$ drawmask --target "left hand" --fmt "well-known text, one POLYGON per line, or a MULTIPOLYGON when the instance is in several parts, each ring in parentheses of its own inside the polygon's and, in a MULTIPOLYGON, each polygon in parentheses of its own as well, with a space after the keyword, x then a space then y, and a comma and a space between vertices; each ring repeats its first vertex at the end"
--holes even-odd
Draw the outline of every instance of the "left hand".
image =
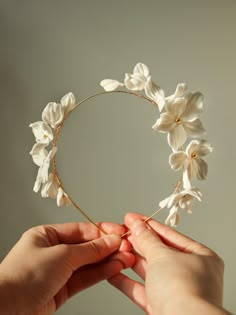
POLYGON ((129 253, 130 247, 127 241, 122 241, 119 235, 125 232, 125 228, 119 224, 111 223, 103 223, 99 226, 109 235, 104 236, 96 227, 89 223, 68 223, 64 224, 39 226, 26 231, 21 238, 0 265, 0 307, 1 313, 29 315, 47 315, 52 314, 73 295, 91 286, 100 281, 111 277, 120 272, 123 268, 127 268, 132 266, 134 262, 134 258, 133 254, 129 253), (121 246, 122 250, 116 252, 121 246))

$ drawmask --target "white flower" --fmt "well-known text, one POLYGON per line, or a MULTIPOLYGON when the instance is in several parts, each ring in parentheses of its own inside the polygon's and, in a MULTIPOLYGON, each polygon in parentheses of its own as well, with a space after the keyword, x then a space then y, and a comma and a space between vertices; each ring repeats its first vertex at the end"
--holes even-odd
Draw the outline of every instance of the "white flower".
POLYGON ((59 186, 54 174, 52 173, 50 173, 48 177, 48 180, 43 184, 41 192, 41 196, 44 198, 50 197, 54 199, 57 197, 59 186))
POLYGON ((145 86, 145 84, 149 76, 149 71, 148 67, 144 64, 143 63, 139 63, 134 67, 133 74, 127 73, 125 75, 124 83, 127 89, 135 91, 139 90, 143 90, 145 86))
POLYGON ((193 178, 202 179, 206 179, 208 171, 208 166, 206 162, 202 158, 213 151, 213 146, 205 140, 192 140, 187 147, 185 151, 181 151, 171 154, 169 158, 169 162, 173 170, 177 171, 182 169, 184 170, 184 174, 183 178, 184 182, 184 187, 190 187, 189 181, 193 178))
POLYGON ((178 206, 174 206, 170 209, 169 214, 166 220, 165 219, 165 224, 168 225, 172 226, 173 227, 177 226, 178 222, 179 224, 180 217, 178 209, 178 206))
POLYGON ((182 97, 184 94, 187 88, 187 84, 183 83, 178 84, 174 94, 171 95, 167 97, 165 97, 165 94, 162 88, 159 87, 156 83, 152 81, 151 76, 149 76, 146 82, 145 87, 145 92, 148 97, 153 100, 158 104, 159 111, 162 112, 167 102, 173 101, 176 98, 182 97))
POLYGON ((165 93, 163 89, 160 87, 153 81, 152 80, 151 76, 150 76, 146 79, 145 80, 145 87, 144 85, 145 92, 148 97, 156 102, 161 113, 164 109, 164 107, 166 103, 172 101, 176 98, 182 97, 184 95, 187 88, 187 86, 185 83, 181 83, 177 85, 175 92, 171 95, 167 97, 165 97, 165 93))
POLYGON ((53 102, 49 102, 43 111, 42 116, 42 120, 47 124, 51 125, 52 128, 56 128, 62 121, 64 117, 64 107, 60 104, 53 102))
POLYGON ((178 98, 184 96, 185 93, 187 89, 187 87, 186 83, 179 83, 177 86, 175 91, 174 94, 171 95, 165 98, 165 100, 166 102, 171 101, 175 98, 178 98))
POLYGON ((31 127, 37 143, 41 143, 47 145, 53 140, 53 134, 51 129, 49 125, 42 121, 38 121, 30 124, 29 127, 31 127))
POLYGON ((100 84, 104 89, 106 91, 113 91, 120 87, 123 87, 124 85, 124 84, 116 80, 109 79, 105 79, 101 81, 100 84))
POLYGON ((192 213, 192 209, 194 201, 196 198, 201 203, 202 195, 198 188, 192 188, 190 189, 185 189, 178 193, 175 193, 171 195, 165 199, 160 202, 159 205, 162 208, 171 208, 168 216, 165 223, 172 226, 176 226, 179 220, 179 216, 178 209, 179 207, 189 213, 192 213))
POLYGON ((194 199, 195 198, 200 202, 202 197, 202 193, 200 192, 198 188, 193 188, 189 189, 185 189, 178 193, 175 193, 171 195, 165 199, 160 202, 159 205, 162 208, 171 208, 173 205, 178 204, 180 208, 187 211, 187 212, 191 213, 191 211, 194 199))
MULTIPOLYGON (((37 193, 40 189, 42 184, 46 183, 48 180, 48 171, 50 164, 51 159, 53 158, 56 153, 57 149, 58 148, 54 147, 53 148, 48 154, 46 149, 46 155, 44 158, 38 157, 38 162, 40 161, 42 162, 38 164, 39 168, 36 180, 34 186, 33 191, 37 193)), ((39 155, 41 155, 41 153, 39 150, 39 155)))
POLYGON ((57 198, 57 205, 58 207, 63 206, 67 206, 71 205, 71 201, 67 194, 65 193, 61 187, 58 189, 57 198))
POLYGON ((69 92, 69 93, 63 96, 61 100, 61 104, 64 110, 64 114, 66 115, 74 109, 76 105, 76 100, 74 94, 71 92, 69 92))
POLYGON ((161 114, 160 118, 155 123, 152 128, 157 131, 168 133, 168 142, 171 147, 174 151, 178 150, 185 142, 188 136, 194 138, 202 135, 205 131, 199 117, 203 107, 202 102, 202 93, 197 92, 190 95, 189 93, 187 97, 173 98, 173 100, 167 102, 165 106, 165 112, 161 114))
POLYGON ((48 152, 45 148, 46 145, 42 143, 35 143, 33 147, 31 151, 30 150, 30 154, 32 157, 33 161, 37 166, 41 166, 43 163, 43 162, 48 154, 48 152))
POLYGON ((147 96, 158 104, 158 107, 160 112, 162 111, 164 106, 165 106, 165 94, 163 90, 154 82, 152 81, 151 76, 149 76, 145 84, 145 92, 147 96))

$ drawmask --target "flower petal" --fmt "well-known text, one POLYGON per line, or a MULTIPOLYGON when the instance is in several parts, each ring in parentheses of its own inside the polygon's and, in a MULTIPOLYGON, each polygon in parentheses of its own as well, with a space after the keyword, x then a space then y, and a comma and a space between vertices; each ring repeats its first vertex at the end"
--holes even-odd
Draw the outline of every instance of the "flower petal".
POLYGON ((170 146, 174 151, 177 151, 185 142, 187 138, 187 135, 185 130, 182 125, 183 124, 177 124, 176 127, 169 131, 167 139, 170 146))
POLYGON ((61 187, 58 189, 57 198, 57 206, 59 207, 63 206, 67 206, 71 205, 71 201, 68 196, 63 190, 61 187))
POLYGON ((185 121, 186 120, 190 121, 199 117, 203 110, 203 97, 202 93, 198 92, 194 92, 196 93, 189 93, 187 97, 187 102, 186 109, 182 117, 185 121))
POLYGON ((187 87, 186 83, 179 83, 177 86, 175 91, 173 97, 182 97, 185 93, 187 89, 187 87))
POLYGON ((211 144, 205 140, 200 140, 199 145, 197 152, 197 156, 200 157, 201 157, 205 156, 213 151, 213 148, 211 144))
POLYGON ((173 227, 177 226, 178 223, 180 218, 178 211, 178 206, 173 206, 170 210, 169 214, 166 220, 165 219, 165 224, 169 225, 173 227))
POLYGON ((157 119, 156 123, 152 126, 152 130, 153 129, 157 131, 164 132, 168 132, 172 130, 175 126, 176 125, 172 116, 168 113, 162 113, 159 119, 157 119))
POLYGON ((186 106, 186 99, 184 98, 177 98, 170 101, 168 101, 165 108, 167 112, 171 113, 172 116, 176 118, 181 118, 183 113, 184 113, 186 106))
POLYGON ((44 198, 50 197, 54 199, 57 197, 59 187, 57 181, 55 177, 52 173, 50 173, 48 179, 49 180, 45 183, 43 185, 41 192, 41 196, 44 198))
POLYGON ((151 99, 155 101, 157 104, 160 112, 161 112, 165 104, 165 96, 164 92, 156 83, 151 80, 151 76, 149 76, 145 84, 145 87, 144 87, 146 95, 151 99))
POLYGON ((206 133, 206 130, 204 128, 200 119, 196 119, 190 122, 184 122, 183 125, 185 129, 188 136, 189 137, 193 138, 201 136, 206 133))
POLYGON ((38 121, 30 124, 29 127, 31 127, 36 140, 36 142, 48 145, 53 139, 53 134, 51 129, 50 126, 42 121, 38 121))
POLYGON ((64 109, 62 105, 54 102, 49 102, 43 111, 42 116, 42 120, 47 124, 51 125, 52 128, 56 128, 62 121, 64 117, 64 109))
POLYGON ((50 150, 45 160, 46 162, 50 162, 50 161, 55 155, 57 151, 57 147, 55 146, 53 146, 52 150, 50 150))
POLYGON ((183 183, 183 188, 186 189, 190 189, 192 188, 190 180, 189 175, 188 169, 185 169, 183 173, 183 179, 182 177, 183 183))
POLYGON ((193 154, 196 155, 199 147, 200 142, 197 140, 192 140, 188 145, 186 149, 186 152, 189 157, 191 157, 193 154))
POLYGON ((176 171, 177 171, 183 168, 185 164, 186 159, 188 158, 187 154, 183 151, 178 151, 180 152, 172 153, 169 157, 169 164, 170 164, 172 169, 176 171))
POLYGON ((38 166, 42 166, 44 161, 48 154, 48 152, 45 148, 46 145, 41 143, 35 143, 33 147, 30 153, 30 154, 32 157, 34 163, 38 166))
POLYGON ((126 73, 125 76, 124 83, 127 89, 131 90, 132 91, 143 90, 145 85, 145 81, 141 76, 137 74, 133 75, 133 74, 126 73))
POLYGON ((198 168, 197 173, 196 175, 198 179, 203 180, 205 180, 207 178, 208 170, 208 164, 202 159, 197 159, 198 168))
POLYGON ((160 208, 166 208, 169 202, 169 200, 171 196, 168 197, 161 201, 159 203, 160 208))
POLYGON ((47 179, 48 181, 48 176, 49 162, 45 162, 42 164, 43 165, 39 167, 37 177, 34 186, 33 191, 37 193, 41 187, 42 184, 46 183, 47 179))
POLYGON ((64 109, 64 113, 67 114, 73 110, 75 108, 76 104, 76 100, 74 94, 71 92, 69 92, 69 93, 63 96, 61 100, 61 104, 64 109))
POLYGON ((116 80, 109 79, 105 79, 101 81, 100 84, 104 89, 106 91, 113 91, 120 87, 123 87, 124 85, 124 84, 116 80))
POLYGON ((134 68, 133 73, 133 74, 137 74, 141 76, 144 80, 148 78, 149 74, 149 70, 147 66, 145 64, 141 63, 137 63, 134 68))

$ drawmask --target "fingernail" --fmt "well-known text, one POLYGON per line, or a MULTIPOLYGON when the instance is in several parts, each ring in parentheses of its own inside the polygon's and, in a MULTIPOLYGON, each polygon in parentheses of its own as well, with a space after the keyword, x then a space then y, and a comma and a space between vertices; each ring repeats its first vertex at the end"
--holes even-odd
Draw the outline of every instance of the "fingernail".
POLYGON ((135 236, 136 234, 136 236, 140 235, 140 234, 148 229, 146 224, 142 221, 140 220, 138 220, 134 222, 131 228, 131 229, 135 236))
POLYGON ((119 235, 113 234, 109 234, 111 235, 107 235, 103 237, 105 242, 106 242, 109 247, 115 247, 119 248, 119 247, 121 243, 121 237, 119 235))

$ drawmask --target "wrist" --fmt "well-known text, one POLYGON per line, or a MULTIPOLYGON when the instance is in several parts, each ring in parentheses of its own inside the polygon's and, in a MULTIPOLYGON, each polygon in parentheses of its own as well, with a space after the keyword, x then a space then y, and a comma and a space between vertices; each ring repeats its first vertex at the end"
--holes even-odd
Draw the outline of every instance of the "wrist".
POLYGON ((14 293, 15 293, 15 290, 12 288, 14 287, 11 280, 1 271, 0 272, 0 313, 2 314, 6 314, 13 315, 18 314, 17 309, 16 297, 14 293))
POLYGON ((22 291, 22 287, 19 284, 14 277, 14 275, 12 276, 7 273, 3 272, 3 270, 0 270, 0 314, 15 315, 26 315, 28 311, 25 306, 27 306, 27 301, 24 299, 26 298, 22 291))
POLYGON ((232 315, 227 311, 223 309, 223 308, 212 303, 201 297, 195 296, 184 296, 186 297, 176 298, 170 299, 170 302, 166 304, 166 305, 163 309, 160 315, 168 315, 172 314, 179 315, 190 315, 188 314, 195 315, 203 314, 220 315, 232 315))

